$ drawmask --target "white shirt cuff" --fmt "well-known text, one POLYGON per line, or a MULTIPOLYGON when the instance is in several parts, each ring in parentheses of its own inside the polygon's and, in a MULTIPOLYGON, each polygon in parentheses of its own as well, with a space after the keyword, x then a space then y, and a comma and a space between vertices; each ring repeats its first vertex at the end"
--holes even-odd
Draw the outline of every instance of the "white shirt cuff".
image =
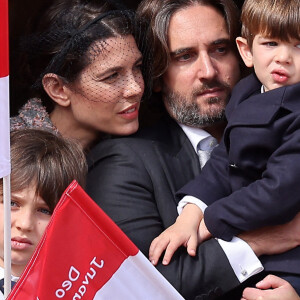
POLYGON ((236 276, 241 283, 249 278, 254 275, 260 273, 264 269, 260 261, 251 248, 246 242, 241 239, 235 237, 229 242, 219 239, 217 240, 225 253, 236 276))
POLYGON ((179 215, 180 215, 184 207, 188 204, 194 204, 198 206, 204 214, 205 208, 206 210, 207 205, 199 199, 195 197, 191 196, 184 196, 180 202, 178 203, 177 210, 179 215))

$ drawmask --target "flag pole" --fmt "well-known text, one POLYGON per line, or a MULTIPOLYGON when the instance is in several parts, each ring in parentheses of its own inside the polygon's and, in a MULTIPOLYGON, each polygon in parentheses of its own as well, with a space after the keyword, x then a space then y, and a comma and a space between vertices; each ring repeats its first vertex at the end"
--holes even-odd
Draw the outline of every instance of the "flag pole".
POLYGON ((11 290, 11 206, 10 179, 10 175, 8 175, 3 178, 3 189, 4 211, 4 296, 6 299, 11 290))
POLYGON ((9 45, 8 10, 8 0, 0 0, 0 75, 0 139, 1 137, 0 146, 0 178, 3 178, 3 194, 4 220, 0 220, 4 223, 4 297, 7 297, 11 290, 11 207, 10 174, 11 169, 10 164, 10 140, 9 117, 9 45))

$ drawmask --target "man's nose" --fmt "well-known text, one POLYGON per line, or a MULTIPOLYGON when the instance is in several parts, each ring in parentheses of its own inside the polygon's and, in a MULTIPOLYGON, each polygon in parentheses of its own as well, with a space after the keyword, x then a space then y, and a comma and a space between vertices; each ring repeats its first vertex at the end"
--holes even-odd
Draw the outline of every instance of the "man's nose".
POLYGON ((209 54, 205 52, 200 54, 196 62, 197 66, 197 75, 198 79, 203 80, 209 80, 213 79, 217 75, 217 71, 215 66, 214 65, 213 60, 209 55, 209 54))

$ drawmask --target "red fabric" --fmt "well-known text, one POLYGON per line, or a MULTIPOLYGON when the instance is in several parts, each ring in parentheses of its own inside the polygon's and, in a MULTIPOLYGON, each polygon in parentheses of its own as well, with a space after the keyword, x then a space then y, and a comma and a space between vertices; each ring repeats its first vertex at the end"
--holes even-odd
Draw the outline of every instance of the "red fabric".
POLYGON ((119 228, 94 202, 74 180, 64 193, 54 212, 48 227, 42 239, 26 269, 7 299, 37 300, 52 299, 73 299, 77 294, 78 299, 93 299, 95 294, 110 278, 128 256, 133 256, 138 253, 138 249, 119 228))
POLYGON ((0 0, 0 77, 4 77, 8 76, 9 72, 9 57, 8 36, 8 0, 0 0))

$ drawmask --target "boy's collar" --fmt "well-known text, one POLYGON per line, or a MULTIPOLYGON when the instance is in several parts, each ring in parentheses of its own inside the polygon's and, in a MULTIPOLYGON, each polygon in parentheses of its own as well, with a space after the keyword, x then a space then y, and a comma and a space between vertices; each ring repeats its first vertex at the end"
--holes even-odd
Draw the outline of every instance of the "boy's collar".
MULTIPOLYGON (((3 279, 4 277, 4 268, 0 266, 0 279, 3 279)), ((16 281, 20 278, 18 277, 17 277, 11 274, 11 280, 15 282, 18 282, 16 281)))

